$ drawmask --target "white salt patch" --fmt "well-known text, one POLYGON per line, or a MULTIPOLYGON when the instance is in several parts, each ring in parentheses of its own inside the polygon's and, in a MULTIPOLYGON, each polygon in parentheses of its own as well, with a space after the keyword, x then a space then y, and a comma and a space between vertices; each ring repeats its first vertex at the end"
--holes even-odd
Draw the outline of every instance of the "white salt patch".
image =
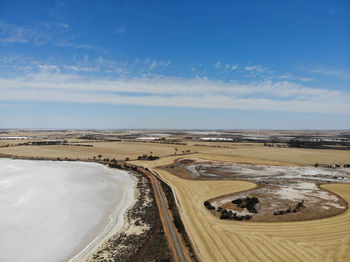
POLYGON ((200 138, 200 140, 207 141, 232 141, 234 140, 230 138, 214 137, 202 137, 204 138, 200 138))
POLYGON ((293 183, 293 188, 300 189, 298 190, 303 190, 305 193, 307 189, 309 193, 310 191, 314 190, 318 190, 317 184, 313 183, 302 182, 294 185, 293 183))
POLYGON ((73 162, 35 161, 22 160, 0 159, 0 261, 13 262, 50 261, 66 261, 87 247, 95 247, 107 234, 114 233, 121 228, 124 222, 123 218, 126 208, 134 201, 134 179, 125 171, 113 170, 101 165, 93 163, 73 162))
POLYGON ((282 187, 274 193, 277 195, 279 195, 279 197, 283 199, 294 200, 299 200, 297 201, 303 200, 307 198, 308 197, 303 194, 303 191, 289 187, 282 187))
POLYGON ((336 208, 343 209, 345 209, 345 207, 340 205, 337 203, 331 202, 327 202, 327 205, 332 206, 336 208))
POLYGON ((161 138, 159 137, 139 137, 135 139, 142 140, 161 140, 161 138))

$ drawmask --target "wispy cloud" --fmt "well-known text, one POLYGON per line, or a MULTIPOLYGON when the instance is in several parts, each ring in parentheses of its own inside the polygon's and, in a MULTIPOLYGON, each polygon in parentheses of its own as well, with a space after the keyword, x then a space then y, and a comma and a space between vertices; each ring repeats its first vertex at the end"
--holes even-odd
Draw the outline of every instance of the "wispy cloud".
POLYGON ((222 62, 218 61, 214 64, 214 67, 218 69, 219 68, 221 67, 221 63, 222 62))
POLYGON ((233 64, 235 65, 232 65, 231 69, 234 70, 236 70, 237 69, 239 65, 237 64, 233 64))
POLYGON ((46 71, 50 72, 51 71, 60 72, 60 70, 58 66, 56 65, 38 65, 39 69, 42 71, 46 71))
POLYGON ((116 28, 113 32, 113 33, 118 34, 124 34, 126 32, 126 28, 124 24, 123 26, 116 28))
POLYGON ((163 60, 157 61, 158 60, 153 60, 150 66, 148 67, 152 70, 157 67, 164 67, 164 68, 168 67, 171 63, 171 61, 170 60, 166 61, 161 61, 163 60))
POLYGON ((0 22, 0 32, 1 38, 0 38, 2 42, 11 43, 27 43, 33 40, 35 36, 35 31, 31 29, 23 27, 11 25, 6 23, 0 22))
POLYGON ((231 82, 225 82, 209 80, 205 78, 188 79, 184 78, 160 77, 143 77, 128 79, 123 78, 107 79, 93 79, 81 75, 71 74, 62 74, 52 67, 48 70, 15 78, 0 78, 1 101, 53 101, 62 102, 85 103, 122 104, 139 105, 185 107, 208 108, 216 108, 300 112, 328 113, 341 114, 350 114, 350 94, 345 92, 316 88, 311 88, 288 81, 276 82, 267 81, 263 82, 252 82, 248 84, 242 84, 231 82))
POLYGON ((60 47, 70 47, 76 49, 84 49, 88 50, 97 49, 96 45, 88 44, 77 43, 70 40, 64 39, 65 40, 60 40, 54 43, 55 46, 60 47))
POLYGON ((305 82, 310 82, 314 80, 313 78, 305 77, 299 77, 295 76, 292 74, 283 74, 285 75, 280 75, 275 78, 284 79, 293 80, 305 82))
POLYGON ((270 68, 259 65, 254 65, 250 66, 245 66, 244 69, 249 72, 254 73, 271 73, 275 72, 270 69, 270 68))
POLYGON ((66 69, 78 72, 80 71, 81 72, 98 72, 99 70, 99 68, 89 67, 83 66, 69 65, 65 65, 64 68, 66 68, 66 69))
POLYGON ((314 74, 319 74, 327 76, 331 76, 340 78, 345 79, 350 79, 350 70, 331 69, 329 69, 322 67, 317 67, 308 71, 309 73, 314 74))
POLYGON ((42 45, 51 44, 58 47, 71 47, 77 49, 96 49, 96 46, 89 43, 80 43, 77 39, 76 35, 70 33, 70 26, 68 23, 48 22, 42 22, 32 26, 21 26, 5 23, 0 21, 0 42, 11 44, 12 43, 31 44, 38 45, 42 45))

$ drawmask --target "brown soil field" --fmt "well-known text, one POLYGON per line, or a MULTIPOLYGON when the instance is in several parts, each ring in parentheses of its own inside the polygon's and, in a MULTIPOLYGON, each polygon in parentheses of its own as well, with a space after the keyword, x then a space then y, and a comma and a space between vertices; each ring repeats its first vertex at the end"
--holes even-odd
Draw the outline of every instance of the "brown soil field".
MULTIPOLYGON (((135 161, 138 165, 142 165, 156 171, 174 190, 177 198, 183 222, 199 258, 203 261, 350 261, 350 213, 349 209, 343 213, 333 217, 316 220, 293 222, 284 222, 256 223, 252 222, 248 223, 235 221, 223 221, 214 216, 203 206, 203 202, 209 199, 236 192, 248 190, 256 186, 252 183, 241 181, 201 181, 182 179, 156 167, 172 163, 178 157, 168 157, 155 161, 135 161)), ((329 184, 321 186, 339 195, 349 203, 350 199, 350 184, 329 184)), ((195 157, 215 160, 234 161, 234 157, 199 154, 195 157)), ((291 162, 299 161, 300 158, 290 158, 291 162)), ((328 156, 332 158, 332 153, 328 156)))

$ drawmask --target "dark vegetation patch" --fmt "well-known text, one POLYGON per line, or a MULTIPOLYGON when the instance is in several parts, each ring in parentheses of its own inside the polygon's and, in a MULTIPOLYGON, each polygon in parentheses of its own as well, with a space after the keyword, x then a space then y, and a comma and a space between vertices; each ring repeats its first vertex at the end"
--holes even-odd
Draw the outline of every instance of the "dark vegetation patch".
POLYGON ((317 141, 303 140, 293 139, 288 142, 288 147, 301 148, 323 149, 327 149, 346 150, 350 150, 350 142, 340 141, 317 141))
MULTIPOLYGON (((204 206, 209 210, 211 210, 216 211, 220 213, 220 219, 227 220, 234 220, 239 221, 248 220, 252 219, 252 215, 240 215, 235 212, 232 211, 225 208, 220 207, 217 209, 208 201, 204 201, 204 206)), ((248 197, 244 198, 239 198, 232 201, 232 204, 234 204, 238 207, 242 208, 246 208, 250 213, 257 213, 255 206, 259 202, 258 198, 254 197, 248 197)))
POLYGON ((205 207, 209 210, 215 210, 215 208, 209 201, 205 201, 204 204, 205 207))
POLYGON ((239 198, 232 201, 232 204, 236 204, 237 206, 241 208, 245 208, 251 213, 258 213, 255 207, 255 205, 259 203, 259 202, 258 198, 254 197, 250 197, 248 196, 245 198, 239 198))
POLYGON ((159 158, 160 157, 156 156, 144 154, 145 155, 139 156, 138 156, 137 160, 150 160, 148 161, 158 160, 159 158))
POLYGON ((300 201, 302 202, 298 202, 297 206, 293 209, 291 208, 285 209, 287 210, 282 210, 275 212, 274 213, 275 216, 280 215, 282 215, 290 213, 296 213, 301 209, 305 207, 304 205, 304 201, 300 201))
POLYGON ((219 208, 218 211, 221 212, 220 219, 233 220, 241 221, 245 220, 249 220, 253 217, 250 215, 237 215, 237 213, 230 210, 219 208))

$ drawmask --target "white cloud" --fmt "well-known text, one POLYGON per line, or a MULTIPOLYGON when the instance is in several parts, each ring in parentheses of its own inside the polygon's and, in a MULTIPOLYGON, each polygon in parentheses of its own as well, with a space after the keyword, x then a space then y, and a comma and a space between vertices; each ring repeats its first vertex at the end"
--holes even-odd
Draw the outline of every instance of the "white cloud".
POLYGON ((141 78, 127 79, 120 78, 111 80, 103 79, 96 80, 80 75, 60 73, 54 70, 49 70, 14 78, 0 78, 1 101, 49 101, 83 103, 127 104, 134 105, 166 106, 183 107, 265 110, 297 112, 331 113, 338 114, 350 114, 350 94, 345 92, 316 88, 311 88, 288 81, 274 82, 269 81, 261 82, 254 82, 247 84, 242 84, 231 82, 227 83, 219 81, 214 81, 203 78, 190 79, 166 77, 150 78, 145 77, 141 78))
POLYGON ((266 67, 259 65, 255 65, 251 66, 247 66, 243 68, 247 71, 248 71, 256 73, 256 72, 261 73, 270 73, 274 72, 272 71, 267 67, 266 67))
POLYGON ((235 65, 232 65, 231 69, 234 70, 236 70, 238 68, 238 64, 233 64, 235 65))
POLYGON ((215 68, 220 68, 221 64, 220 61, 217 61, 214 65, 215 68))

